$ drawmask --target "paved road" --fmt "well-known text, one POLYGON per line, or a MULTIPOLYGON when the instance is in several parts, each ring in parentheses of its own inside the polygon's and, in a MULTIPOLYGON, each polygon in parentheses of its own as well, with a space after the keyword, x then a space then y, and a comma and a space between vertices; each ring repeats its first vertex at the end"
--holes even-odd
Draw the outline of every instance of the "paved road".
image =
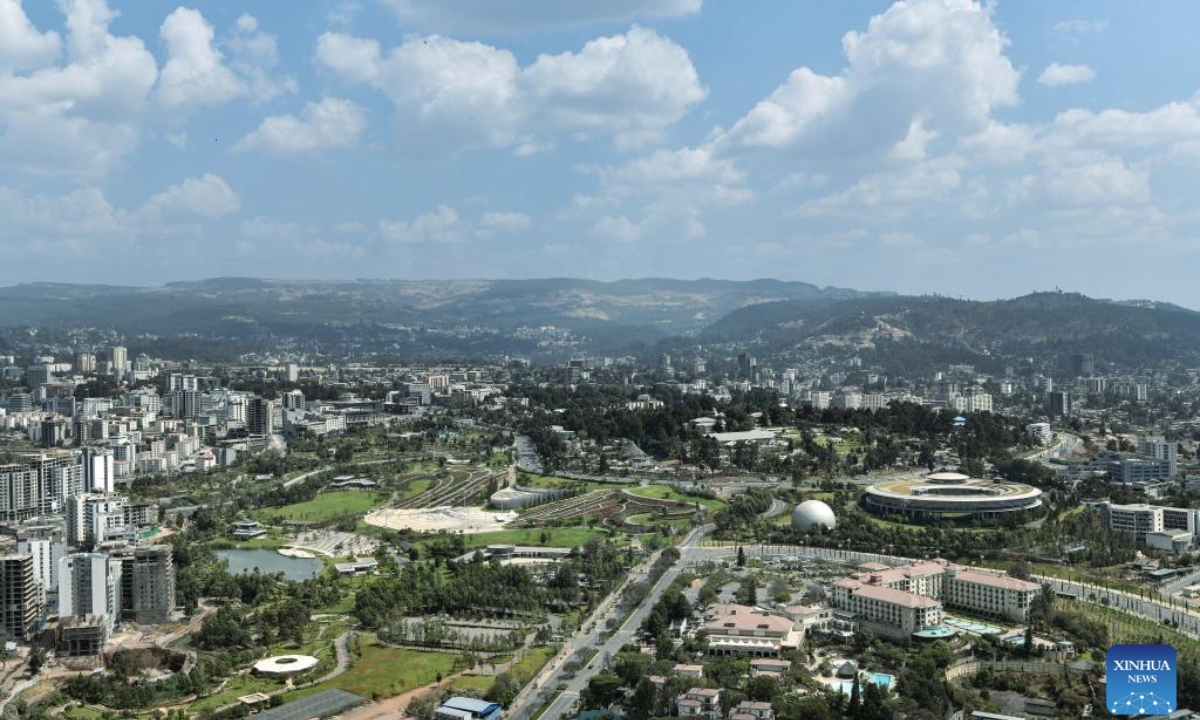
MULTIPOLYGON (((578 699, 590 680, 606 666, 609 659, 625 645, 631 642, 644 620, 663 593, 686 566, 682 559, 666 571, 618 630, 602 643, 598 641, 610 618, 617 617, 619 604, 614 602, 606 611, 594 613, 585 625, 589 630, 566 643, 558 667, 553 670, 548 679, 539 683, 540 687, 556 687, 561 683, 567 688, 556 697, 541 715, 542 720, 559 720, 578 699), (563 677, 562 662, 573 657, 581 649, 598 650, 587 666, 577 671, 573 678, 563 677)), ((537 709, 537 690, 531 686, 529 694, 514 703, 509 712, 510 717, 520 720, 537 709)), ((693 529, 678 546, 682 554, 694 547, 714 526, 704 525, 693 529)), ((634 572, 627 587, 643 579, 657 555, 634 572)))
POLYGON ((1176 624, 1179 631, 1196 639, 1200 639, 1200 614, 1195 610, 1180 606, 1172 606, 1165 602, 1143 598, 1123 592, 1092 585, 1045 576, 1033 576, 1036 581, 1048 585, 1057 592, 1066 592, 1077 596, 1081 599, 1103 605, 1106 599, 1108 606, 1121 611, 1141 616, 1154 622, 1171 621, 1176 624))

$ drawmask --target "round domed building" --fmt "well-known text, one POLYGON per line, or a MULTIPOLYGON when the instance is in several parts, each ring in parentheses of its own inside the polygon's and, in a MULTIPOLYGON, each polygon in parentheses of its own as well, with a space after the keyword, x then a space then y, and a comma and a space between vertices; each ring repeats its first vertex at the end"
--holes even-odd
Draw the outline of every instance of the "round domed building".
POLYGON ((792 528, 796 530, 805 531, 821 528, 831 530, 836 526, 836 519, 833 510, 824 502, 817 500, 806 500, 797 506, 793 511, 791 521, 792 528))

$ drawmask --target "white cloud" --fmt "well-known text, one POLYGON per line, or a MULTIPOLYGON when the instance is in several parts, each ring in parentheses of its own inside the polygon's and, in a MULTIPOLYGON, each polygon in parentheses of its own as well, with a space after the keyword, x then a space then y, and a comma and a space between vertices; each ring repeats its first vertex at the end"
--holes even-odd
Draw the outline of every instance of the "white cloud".
POLYGON ((365 110, 351 101, 328 97, 316 102, 309 102, 298 117, 290 114, 266 117, 258 128, 239 141, 235 146, 235 151, 258 150, 281 154, 292 154, 353 145, 358 141, 367 124, 367 115, 365 110))
POLYGON ((375 40, 360 38, 336 32, 325 32, 318 38, 314 60, 317 65, 351 82, 364 83, 376 83, 381 72, 383 60, 379 42, 375 40))
POLYGON ((1052 32, 1074 42, 1078 42, 1083 36, 1100 34, 1106 31, 1109 24, 1107 20, 1101 19, 1075 19, 1058 22, 1051 28, 1052 32))
POLYGON ((580 25, 601 22, 626 22, 638 17, 680 17, 700 12, 703 0, 456 0, 450 3, 443 0, 384 0, 406 28, 414 26, 434 32, 518 31, 568 25, 580 25))
POLYGON ((378 224, 379 235, 385 242, 403 245, 430 243, 452 243, 462 241, 469 230, 454 207, 445 205, 440 205, 436 211, 423 214, 410 221, 402 220, 380 220, 378 224))
POLYGON ((912 165, 898 170, 867 175, 845 190, 804 202, 794 211, 798 217, 811 218, 833 215, 856 216, 866 213, 892 218, 907 217, 915 210, 929 208, 931 204, 945 199, 962 185, 963 160, 952 155, 937 160, 912 165))
MULTIPOLYGON (((116 15, 102 0, 64 0, 59 4, 67 18, 66 54, 64 63, 39 66, 25 74, 0 73, 0 159, 10 168, 33 174, 94 177, 109 171, 138 141, 140 115, 158 74, 156 62, 139 38, 113 36, 107 28, 116 15)), ((25 48, 21 64, 30 64, 36 59, 53 61, 47 48, 57 41, 30 41, 31 28, 19 5, 9 2, 2 6, 8 33, 26 38, 14 47, 25 48)))
POLYGON ((579 52, 540 56, 522 75, 523 86, 540 107, 544 108, 553 126, 615 135, 618 146, 630 147, 658 139, 662 130, 680 120, 691 106, 705 99, 708 91, 702 86, 686 50, 651 30, 635 26, 626 34, 592 40, 579 52))
POLYGON ((802 66, 793 72, 787 81, 735 123, 728 136, 733 143, 746 147, 795 148, 814 154, 856 155, 888 153, 900 143, 900 151, 913 156, 918 139, 969 133, 987 127, 992 109, 1016 104, 1019 73, 1004 54, 1008 41, 991 20, 991 7, 971 0, 907 0, 872 18, 865 32, 847 32, 842 45, 849 64, 841 74, 827 77, 802 66), (913 137, 914 127, 921 133, 913 137))
POLYGON ((23 9, 21 0, 0 0, 0 71, 28 70, 45 66, 55 61, 61 51, 61 42, 58 34, 52 31, 40 32, 30 22, 23 9))
POLYGON ((276 37, 260 30, 257 19, 249 14, 242 14, 236 21, 233 34, 225 43, 232 56, 231 67, 244 81, 247 87, 247 97, 253 103, 264 103, 284 93, 294 93, 298 91, 298 85, 293 77, 287 75, 276 77, 274 73, 279 61, 276 37))
POLYGON ((531 226, 531 220, 528 215, 517 212, 488 212, 483 215, 480 223, 483 227, 501 232, 514 232, 526 230, 531 226))
POLYGON ((1046 67, 1036 80, 1039 84, 1049 87, 1055 87, 1085 83, 1089 82, 1095 78, 1095 73, 1089 66, 1074 64, 1063 64, 1055 62, 1046 67))
POLYGON ((198 11, 180 6, 166 17, 160 29, 160 35, 167 48, 167 60, 163 67, 156 94, 158 101, 168 109, 187 111, 200 106, 223 104, 245 93, 248 88, 224 62, 224 55, 214 45, 214 32, 212 27, 198 11))
POLYGON ((141 217, 149 221, 176 219, 200 219, 215 220, 237 212, 241 209, 241 202, 238 196, 221 177, 211 174, 205 174, 198 178, 189 178, 148 199, 141 210, 141 217))
POLYGON ((351 82, 371 84, 385 94, 397 108, 398 121, 405 130, 421 132, 420 144, 427 152, 431 145, 450 151, 465 147, 482 146, 510 149, 521 156, 537 152, 551 142, 540 136, 567 133, 575 137, 610 137, 618 147, 629 147, 653 140, 707 95, 685 50, 650 30, 634 27, 627 33, 589 41, 580 52, 541 56, 524 70, 511 52, 479 42, 466 42, 435 35, 408 39, 385 54, 376 41, 327 32, 319 38, 314 59, 318 66, 351 82))

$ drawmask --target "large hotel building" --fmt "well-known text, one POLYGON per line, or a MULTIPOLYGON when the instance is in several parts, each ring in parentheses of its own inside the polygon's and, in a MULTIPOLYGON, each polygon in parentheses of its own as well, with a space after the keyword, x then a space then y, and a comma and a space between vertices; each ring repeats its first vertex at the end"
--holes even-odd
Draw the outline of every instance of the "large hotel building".
POLYGON ((941 559, 894 567, 871 562, 861 566, 862 572, 837 581, 832 588, 832 601, 836 607, 854 613, 858 622, 865 630, 896 637, 904 637, 941 623, 943 606, 958 609, 975 614, 1021 622, 1026 621, 1033 598, 1042 590, 1040 585, 998 573, 966 568, 941 559))

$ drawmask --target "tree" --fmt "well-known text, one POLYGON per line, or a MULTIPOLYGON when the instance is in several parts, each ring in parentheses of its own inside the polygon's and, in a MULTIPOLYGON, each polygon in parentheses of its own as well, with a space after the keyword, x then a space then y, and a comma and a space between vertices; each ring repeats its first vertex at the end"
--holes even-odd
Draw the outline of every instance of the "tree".
POLYGON ((29 657, 28 664, 29 673, 32 675, 37 675, 45 664, 45 651, 40 648, 34 648, 29 657))
POLYGON ((743 547, 739 546, 737 552, 737 567, 744 567, 746 563, 746 556, 745 551, 743 547))
POLYGON ((629 710, 632 717, 636 720, 644 720, 654 713, 657 693, 656 686, 644 677, 637 685, 629 704, 629 710))
POLYGON ((581 706, 586 709, 601 709, 609 707, 620 697, 621 680, 617 675, 605 670, 591 679, 581 698, 581 706))

